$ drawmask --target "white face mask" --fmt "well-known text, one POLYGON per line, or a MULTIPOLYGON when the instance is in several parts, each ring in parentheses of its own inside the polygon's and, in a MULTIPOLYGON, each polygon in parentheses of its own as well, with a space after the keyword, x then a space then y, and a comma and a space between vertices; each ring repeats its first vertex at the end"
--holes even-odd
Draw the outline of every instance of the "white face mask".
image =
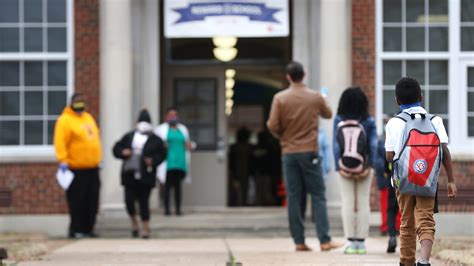
POLYGON ((150 123, 142 121, 143 122, 138 122, 136 126, 136 130, 141 133, 149 133, 153 131, 153 127, 150 123))

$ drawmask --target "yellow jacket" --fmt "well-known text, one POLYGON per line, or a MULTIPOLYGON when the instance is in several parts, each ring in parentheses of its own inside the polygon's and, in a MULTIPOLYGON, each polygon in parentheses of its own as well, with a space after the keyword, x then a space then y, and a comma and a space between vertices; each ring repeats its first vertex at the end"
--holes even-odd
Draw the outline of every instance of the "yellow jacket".
POLYGON ((66 107, 56 123, 54 134, 54 144, 57 158, 60 163, 66 163, 71 169, 88 169, 98 167, 102 159, 102 151, 99 130, 95 120, 89 113, 85 112, 80 115, 76 114, 69 106, 66 107))

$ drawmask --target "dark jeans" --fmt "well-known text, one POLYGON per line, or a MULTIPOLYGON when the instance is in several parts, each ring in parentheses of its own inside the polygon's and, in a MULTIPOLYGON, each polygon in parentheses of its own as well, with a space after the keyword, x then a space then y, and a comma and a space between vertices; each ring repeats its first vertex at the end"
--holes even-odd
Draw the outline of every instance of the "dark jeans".
POLYGON ((93 233, 96 217, 98 211, 100 183, 99 170, 95 169, 78 170, 70 169, 74 174, 74 179, 70 186, 66 192, 67 203, 68 203, 71 222, 70 223, 69 234, 79 233, 88 234, 93 233))
POLYGON ((149 199, 152 188, 153 187, 141 185, 130 185, 125 187, 125 200, 127 211, 130 216, 136 216, 135 204, 138 200, 139 205, 141 221, 149 221, 150 217, 149 199))
POLYGON ((388 198, 387 219, 387 223, 389 236, 397 236, 398 232, 396 228, 396 222, 397 216, 399 209, 398 203, 397 201, 395 189, 390 185, 388 188, 388 198))
POLYGON ((318 156, 314 153, 295 153, 283 155, 283 165, 288 203, 288 208, 289 222, 291 234, 296 244, 302 244, 305 242, 303 218, 301 214, 301 201, 304 187, 311 197, 314 220, 316 224, 316 229, 317 235, 321 244, 329 242, 331 239, 329 235, 329 226, 326 202, 325 189, 321 165, 321 160, 312 160, 318 156))
POLYGON ((174 189, 175 204, 176 208, 176 213, 180 214, 181 210, 181 185, 182 181, 186 175, 185 171, 179 170, 168 170, 167 172, 165 188, 164 197, 165 212, 168 214, 170 213, 170 199, 171 189, 174 189))

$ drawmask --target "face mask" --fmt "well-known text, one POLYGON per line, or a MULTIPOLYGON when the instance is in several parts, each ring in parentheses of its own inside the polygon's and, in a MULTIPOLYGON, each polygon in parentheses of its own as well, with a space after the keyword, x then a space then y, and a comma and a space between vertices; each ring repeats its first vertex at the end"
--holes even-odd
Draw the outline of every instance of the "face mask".
POLYGON ((178 120, 176 119, 170 119, 172 120, 168 120, 169 125, 173 127, 177 125, 178 124, 178 120))
POLYGON ((78 102, 76 102, 72 103, 71 107, 73 111, 79 113, 84 111, 85 109, 86 103, 82 101, 78 102))

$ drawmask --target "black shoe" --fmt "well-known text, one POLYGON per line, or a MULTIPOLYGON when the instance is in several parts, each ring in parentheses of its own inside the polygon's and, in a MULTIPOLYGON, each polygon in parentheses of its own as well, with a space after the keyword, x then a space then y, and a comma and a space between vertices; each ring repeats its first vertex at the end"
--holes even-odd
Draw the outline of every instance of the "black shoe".
POLYGON ((170 216, 171 214, 171 212, 169 211, 165 211, 165 216, 170 216))
POLYGON ((136 230, 132 230, 132 237, 134 238, 138 238, 139 237, 139 233, 138 229, 134 229, 136 230))
POLYGON ((142 239, 148 239, 151 237, 148 235, 144 235, 143 234, 142 239))
POLYGON ((387 253, 394 253, 396 252, 397 242, 397 238, 392 236, 392 237, 389 238, 388 244, 387 253))
POLYGON ((424 264, 419 262, 415 265, 418 266, 431 266, 431 264, 429 263, 424 264))
POLYGON ((88 236, 84 235, 86 234, 80 233, 73 233, 71 234, 70 234, 69 238, 74 239, 82 239, 88 236))
POLYGON ((91 238, 99 238, 99 235, 97 233, 93 232, 86 234, 86 237, 91 238))
POLYGON ((176 214, 178 216, 182 216, 182 212, 181 211, 177 211, 176 214))

